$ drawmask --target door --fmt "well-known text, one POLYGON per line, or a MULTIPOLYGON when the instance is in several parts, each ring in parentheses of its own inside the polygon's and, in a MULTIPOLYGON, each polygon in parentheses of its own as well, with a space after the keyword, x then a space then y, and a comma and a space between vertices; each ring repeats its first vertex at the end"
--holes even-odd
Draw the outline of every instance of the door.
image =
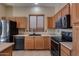
POLYGON ((43 37, 39 36, 35 36, 37 37, 34 37, 35 41, 35 49, 44 49, 44 42, 43 37))
POLYGON ((26 36, 25 39, 25 44, 24 42, 25 46, 25 49, 34 49, 34 38, 31 36, 26 36))

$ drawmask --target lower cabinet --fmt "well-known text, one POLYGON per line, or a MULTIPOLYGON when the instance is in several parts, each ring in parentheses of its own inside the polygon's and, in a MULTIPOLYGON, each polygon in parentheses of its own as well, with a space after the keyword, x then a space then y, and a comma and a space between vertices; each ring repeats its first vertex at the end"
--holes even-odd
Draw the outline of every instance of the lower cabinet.
POLYGON ((25 49, 50 49, 50 39, 47 38, 49 37, 41 36, 26 36, 25 38, 25 42, 24 46, 25 44, 25 49))
POLYGON ((66 47, 65 46, 61 44, 61 56, 71 56, 71 50, 66 47))
POLYGON ((50 37, 45 36, 43 37, 44 43, 44 49, 51 49, 51 42, 49 38, 50 37))
POLYGON ((24 46, 25 44, 25 49, 34 49, 34 40, 32 36, 26 36, 25 39, 25 43, 24 46))
POLYGON ((33 38, 35 38, 35 49, 44 49, 44 42, 43 37, 38 36, 33 38))

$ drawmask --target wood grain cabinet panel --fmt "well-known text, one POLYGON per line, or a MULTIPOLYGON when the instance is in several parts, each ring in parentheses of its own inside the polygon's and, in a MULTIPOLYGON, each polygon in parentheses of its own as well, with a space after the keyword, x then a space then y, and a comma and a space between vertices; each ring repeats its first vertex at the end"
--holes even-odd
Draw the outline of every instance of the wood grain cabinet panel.
POLYGON ((27 18, 25 17, 15 17, 15 19, 17 23, 17 28, 27 28, 27 18))
POLYGON ((77 25, 77 23, 73 25, 73 48, 72 55, 75 56, 79 56, 79 21, 77 25))
POLYGON ((25 48, 26 49, 48 49, 49 50, 51 48, 50 41, 49 37, 45 36, 26 36, 25 39, 25 44, 24 42, 25 48))
POLYGON ((67 6, 66 4, 62 10, 62 16, 70 14, 70 4, 67 4, 67 6))
POLYGON ((71 26, 73 26, 73 23, 77 22, 78 19, 77 18, 76 14, 79 15, 76 13, 79 12, 78 10, 77 12, 78 8, 77 7, 76 4, 70 4, 70 9, 71 21, 71 26), (76 7, 77 9, 76 11, 76 7))
POLYGON ((53 17, 47 17, 48 25, 48 29, 52 29, 53 27, 53 17))
POLYGON ((49 37, 43 37, 44 43, 44 49, 50 49, 51 45, 49 44, 51 43, 49 37))
POLYGON ((72 10, 72 17, 73 21, 71 22, 75 23, 79 21, 79 3, 74 3, 76 4, 71 4, 72 10))
POLYGON ((43 37, 40 36, 36 36, 34 37, 35 41, 35 49, 44 49, 44 42, 43 37))
POLYGON ((25 37, 25 41, 24 46, 25 44, 25 49, 34 49, 34 38, 31 36, 27 36, 25 37))
POLYGON ((61 56, 70 56, 71 54, 71 50, 66 47, 65 46, 61 44, 61 56))

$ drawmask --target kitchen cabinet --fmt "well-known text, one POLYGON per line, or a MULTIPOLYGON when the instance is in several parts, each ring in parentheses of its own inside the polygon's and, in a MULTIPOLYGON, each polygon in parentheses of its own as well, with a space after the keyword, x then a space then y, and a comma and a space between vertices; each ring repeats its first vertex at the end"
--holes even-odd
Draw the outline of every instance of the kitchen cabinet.
POLYGON ((63 9, 61 10, 62 14, 62 16, 70 14, 70 4, 66 4, 68 5, 65 5, 63 9))
POLYGON ((34 37, 32 36, 26 36, 25 39, 25 44, 24 42, 25 48, 26 49, 35 49, 34 46, 34 37))
POLYGON ((57 21, 61 16, 62 18, 62 16, 61 12, 62 14, 61 10, 57 13, 56 18, 57 16, 57 21))
POLYGON ((35 41, 35 49, 44 49, 44 41, 43 37, 39 36, 36 36, 34 37, 35 41))
POLYGON ((50 37, 45 36, 43 37, 44 43, 44 49, 51 49, 51 42, 49 38, 50 37))
POLYGON ((73 23, 75 23, 79 21, 79 3, 73 3, 71 4, 70 5, 70 9, 71 13, 70 11, 71 17, 71 22, 73 26, 73 23))
POLYGON ((25 49, 50 49, 51 44, 50 46, 50 40, 48 36, 26 36, 25 38, 25 42, 24 43, 25 49))
MULTIPOLYGON (((54 18, 53 22, 54 21, 55 24, 57 20, 58 21, 61 16, 62 18, 61 11, 61 10, 55 14, 54 18)), ((55 25, 54 26, 55 28, 55 25)))
POLYGON ((15 18, 16 17, 6 17, 6 20, 16 21, 15 18))
POLYGON ((71 50, 69 49, 65 46, 61 44, 60 48, 61 52, 60 51, 61 55, 62 56, 70 56, 71 54, 71 50))
POLYGON ((0 43, 0 56, 12 56, 12 51, 14 50, 12 50, 14 43, 10 43, 8 42, 6 43, 0 43))
POLYGON ((27 18, 25 17, 15 17, 15 19, 17 23, 17 28, 27 28, 27 18))
POLYGON ((73 48, 72 55, 75 56, 79 56, 79 22, 75 23, 73 25, 73 48))
POLYGON ((47 17, 48 27, 48 29, 52 29, 53 27, 53 17, 47 17))

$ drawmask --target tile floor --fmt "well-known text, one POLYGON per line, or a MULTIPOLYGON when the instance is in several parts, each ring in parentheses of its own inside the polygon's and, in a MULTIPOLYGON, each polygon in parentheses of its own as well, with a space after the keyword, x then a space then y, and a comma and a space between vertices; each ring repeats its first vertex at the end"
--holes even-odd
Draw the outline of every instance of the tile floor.
POLYGON ((49 50, 16 50, 18 51, 13 51, 13 56, 51 56, 51 54, 49 50))

